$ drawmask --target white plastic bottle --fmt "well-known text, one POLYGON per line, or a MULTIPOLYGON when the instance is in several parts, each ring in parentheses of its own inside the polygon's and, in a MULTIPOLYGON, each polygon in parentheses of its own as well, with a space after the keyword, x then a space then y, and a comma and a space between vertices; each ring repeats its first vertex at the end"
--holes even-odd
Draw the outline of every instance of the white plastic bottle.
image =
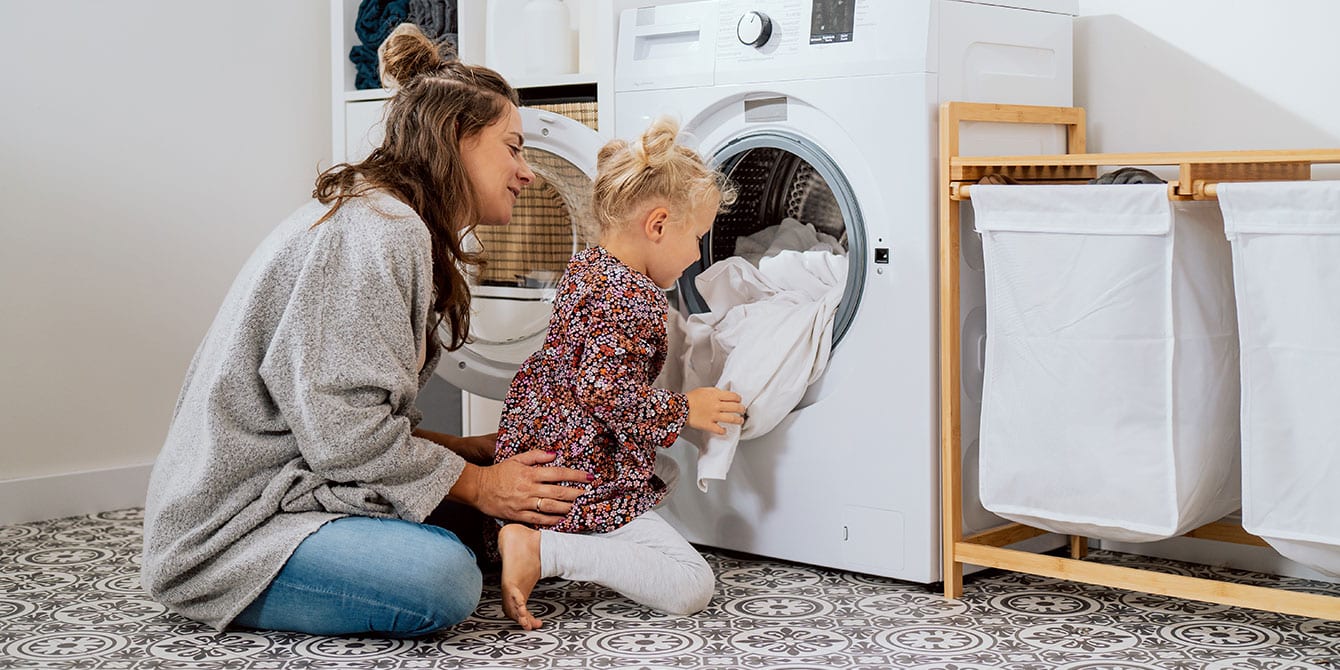
POLYGON ((520 26, 525 42, 525 55, 523 60, 526 75, 541 75, 568 74, 576 71, 575 57, 576 53, 574 36, 571 28, 568 6, 561 0, 528 0, 522 11, 520 26))

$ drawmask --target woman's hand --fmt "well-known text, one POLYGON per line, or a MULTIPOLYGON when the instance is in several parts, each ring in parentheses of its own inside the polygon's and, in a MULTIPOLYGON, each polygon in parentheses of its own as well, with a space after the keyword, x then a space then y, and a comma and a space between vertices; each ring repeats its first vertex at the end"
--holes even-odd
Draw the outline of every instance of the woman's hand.
POLYGON ((537 525, 552 525, 563 519, 571 510, 573 501, 588 490, 587 485, 594 479, 588 473, 563 467, 541 467, 555 459, 555 454, 539 450, 531 450, 517 455, 495 465, 483 466, 468 464, 449 493, 450 498, 470 505, 491 517, 537 525), (563 482, 577 483, 582 486, 562 486, 563 482))
POLYGON ((701 387, 686 393, 689 409, 687 421, 689 426, 715 434, 724 434, 726 430, 722 423, 741 425, 745 422, 744 415, 745 411, 740 394, 713 387, 701 387))

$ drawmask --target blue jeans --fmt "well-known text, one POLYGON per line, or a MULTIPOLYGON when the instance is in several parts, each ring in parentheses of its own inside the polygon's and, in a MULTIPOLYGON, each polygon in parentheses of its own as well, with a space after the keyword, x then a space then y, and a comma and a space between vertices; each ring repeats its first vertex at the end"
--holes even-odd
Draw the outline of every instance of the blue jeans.
POLYGON ((449 627, 469 617, 479 602, 483 579, 473 554, 454 533, 443 528, 400 520, 352 516, 331 521, 303 540, 268 588, 234 620, 234 625, 256 629, 290 631, 322 635, 370 634, 391 637, 416 637, 449 627))

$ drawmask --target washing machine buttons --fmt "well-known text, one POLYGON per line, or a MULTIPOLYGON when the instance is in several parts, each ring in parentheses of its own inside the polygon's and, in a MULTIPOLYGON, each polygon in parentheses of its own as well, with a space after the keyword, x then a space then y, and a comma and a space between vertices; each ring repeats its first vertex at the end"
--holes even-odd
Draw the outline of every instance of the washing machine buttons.
POLYGON ((749 11, 740 18, 737 24, 737 37, 742 44, 758 48, 764 46, 772 36, 772 20, 765 14, 758 11, 749 11))
POLYGON ((889 263, 889 248, 874 248, 874 262, 880 264, 885 264, 889 263))

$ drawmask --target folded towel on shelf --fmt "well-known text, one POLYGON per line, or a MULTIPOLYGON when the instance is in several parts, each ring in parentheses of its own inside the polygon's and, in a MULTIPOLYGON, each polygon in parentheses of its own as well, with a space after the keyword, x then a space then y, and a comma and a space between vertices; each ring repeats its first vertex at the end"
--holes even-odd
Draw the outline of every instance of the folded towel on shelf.
POLYGON ((361 0, 355 23, 355 31, 362 43, 351 48, 349 57, 356 69, 355 88, 361 90, 381 88, 382 84, 379 71, 379 61, 378 50, 381 44, 397 25, 408 21, 409 13, 409 0, 361 0))
POLYGON ((831 349, 833 320, 845 287, 848 258, 823 251, 785 251, 761 260, 758 268, 741 257, 732 257, 712 265, 695 279, 697 287, 712 311, 693 315, 674 324, 683 334, 685 349, 677 364, 682 365, 682 391, 702 386, 715 386, 740 393, 748 415, 744 426, 728 425, 723 436, 686 428, 684 438, 698 448, 697 484, 705 492, 708 481, 725 479, 739 440, 760 436, 773 429, 799 402, 807 389, 825 370, 831 349))
POLYGON ((396 26, 409 20, 409 0, 361 0, 355 23, 355 32, 363 44, 375 48, 379 46, 396 26))
POLYGON ((348 53, 348 60, 354 64, 354 87, 361 91, 371 88, 382 88, 382 76, 378 69, 377 47, 372 47, 365 44, 356 44, 348 53))
POLYGON ((408 0, 408 21, 417 25, 428 38, 435 41, 447 40, 455 43, 457 5, 456 0, 408 0))
POLYGON ((381 87, 379 69, 378 46, 360 44, 353 47, 350 52, 349 57, 356 69, 355 86, 358 90, 376 89, 381 87))

